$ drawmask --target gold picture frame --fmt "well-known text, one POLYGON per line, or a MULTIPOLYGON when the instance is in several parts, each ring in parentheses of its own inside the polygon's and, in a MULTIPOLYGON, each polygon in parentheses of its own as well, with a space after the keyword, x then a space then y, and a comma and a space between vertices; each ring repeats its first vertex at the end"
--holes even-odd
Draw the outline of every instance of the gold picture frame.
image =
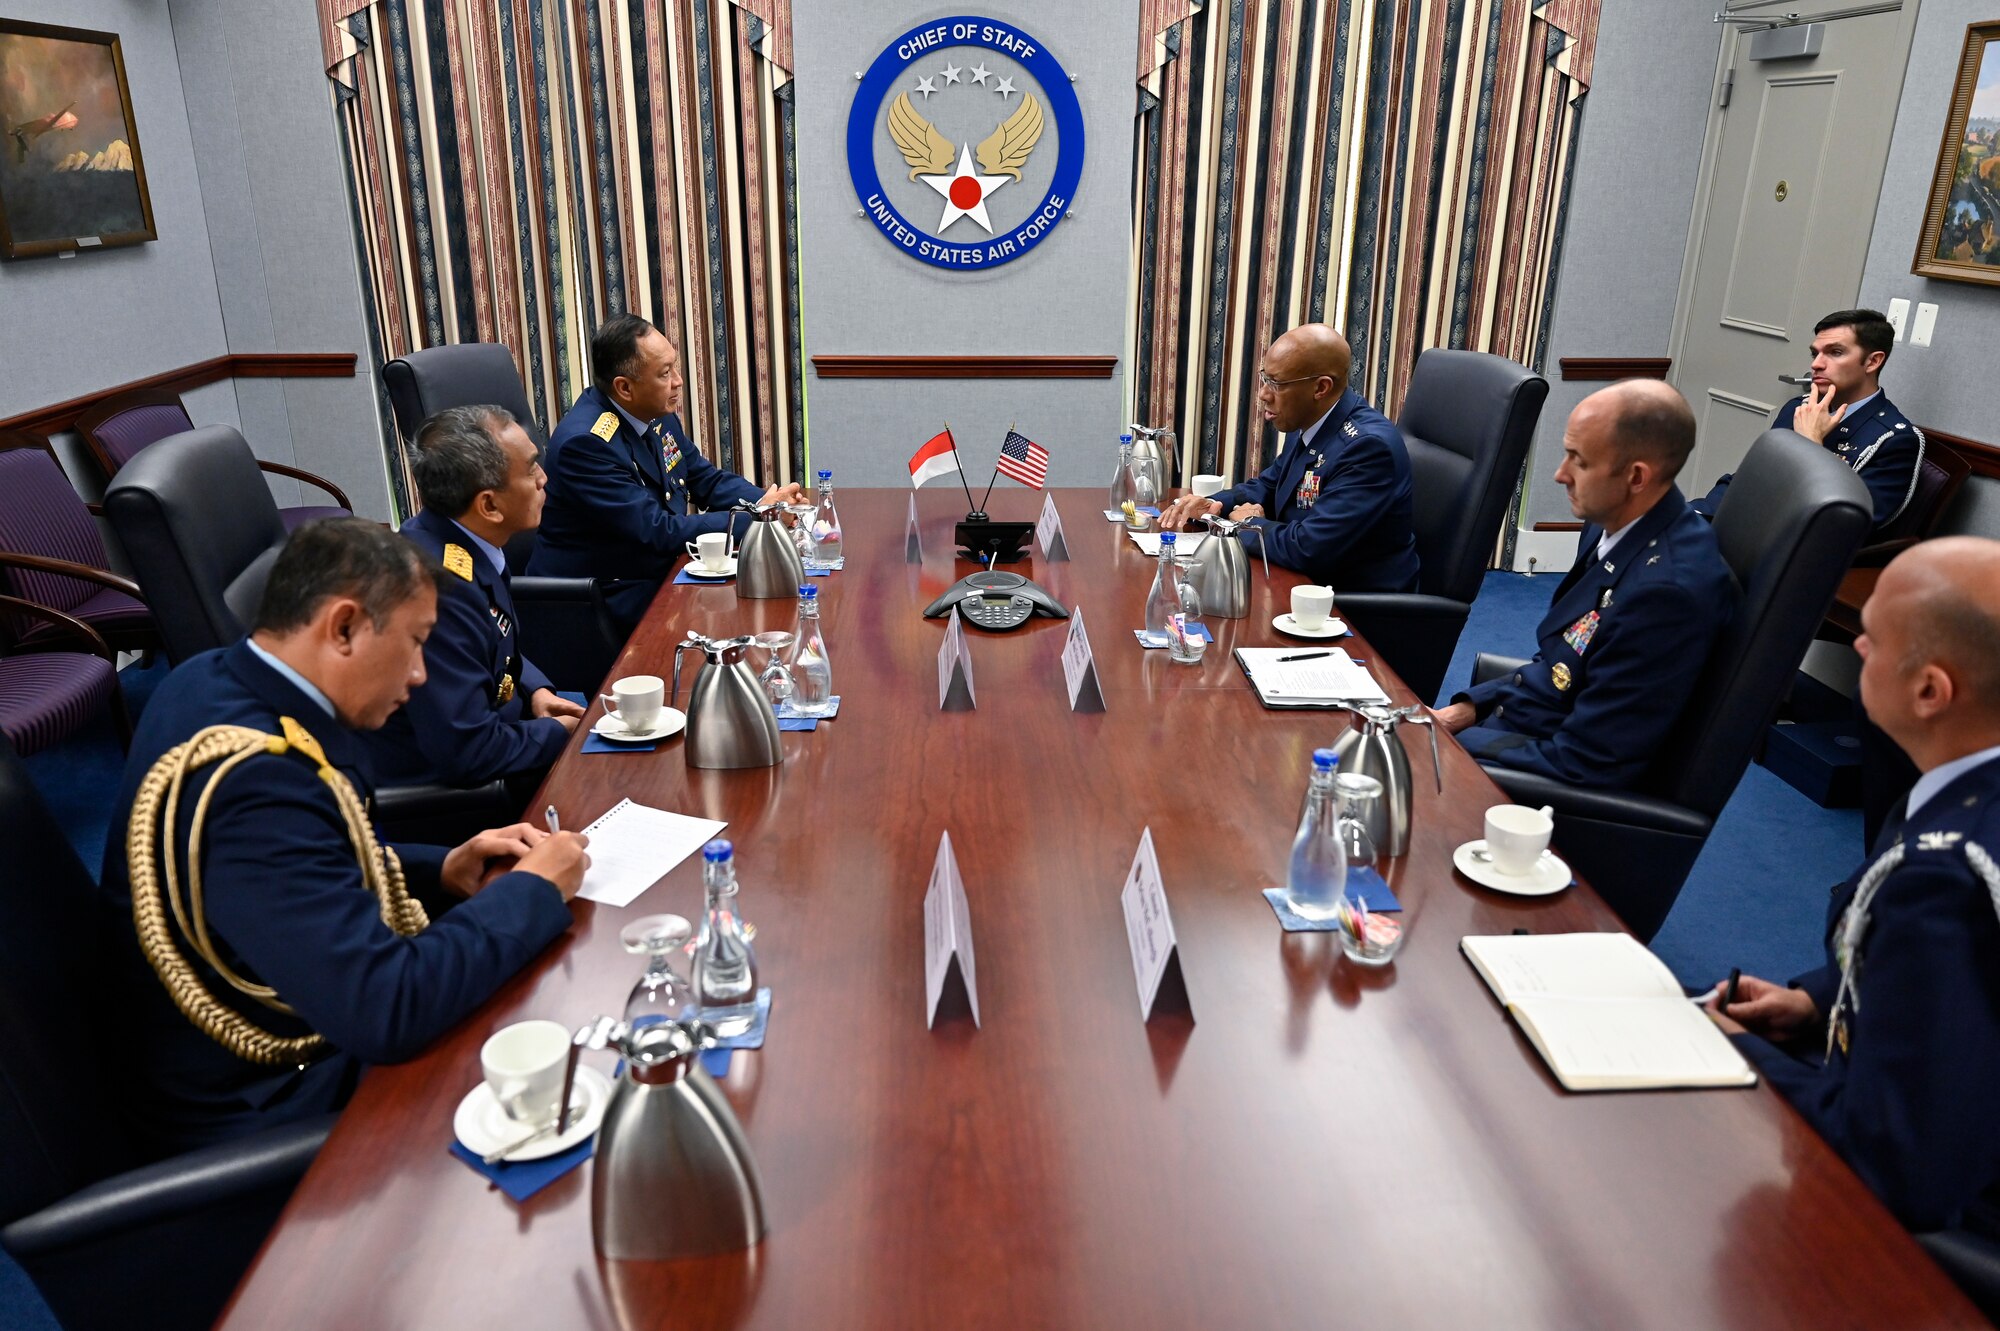
POLYGON ((86 249, 137 244, 158 239, 120 42, 117 34, 0 18, 0 259, 16 259, 86 249))
POLYGON ((2000 20, 1969 24, 1912 269, 1916 275, 2000 287, 2000 20))

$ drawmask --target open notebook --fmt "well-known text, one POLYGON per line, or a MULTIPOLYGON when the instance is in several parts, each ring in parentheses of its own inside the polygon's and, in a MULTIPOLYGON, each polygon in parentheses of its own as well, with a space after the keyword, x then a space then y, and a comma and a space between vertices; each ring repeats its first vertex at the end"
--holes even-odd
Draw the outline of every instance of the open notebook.
POLYGON ((1547 935, 1469 936, 1461 940, 1462 951, 1505 1006, 1566 1089, 1578 1091, 1755 1085, 1757 1075, 1712 1021, 1687 997, 1664 964, 1636 939, 1616 932, 1547 935))
POLYGON ((1337 707, 1356 702, 1389 703, 1388 695, 1361 664, 1356 663, 1342 648, 1319 648, 1302 644, 1283 648, 1240 647, 1234 650, 1236 659, 1256 689, 1260 699, 1266 707, 1337 707))

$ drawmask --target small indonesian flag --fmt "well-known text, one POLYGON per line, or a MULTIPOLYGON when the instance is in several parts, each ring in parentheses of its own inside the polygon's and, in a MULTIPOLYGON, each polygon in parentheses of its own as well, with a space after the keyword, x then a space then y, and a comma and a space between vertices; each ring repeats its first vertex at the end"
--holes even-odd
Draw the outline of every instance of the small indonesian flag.
POLYGON ((1039 490, 1046 486, 1048 450, 1010 429, 1005 437, 1001 453, 996 465, 999 472, 1018 482, 1039 490))
POLYGON ((919 448, 908 462, 913 487, 920 488, 930 480, 961 471, 951 432, 947 428, 919 448))

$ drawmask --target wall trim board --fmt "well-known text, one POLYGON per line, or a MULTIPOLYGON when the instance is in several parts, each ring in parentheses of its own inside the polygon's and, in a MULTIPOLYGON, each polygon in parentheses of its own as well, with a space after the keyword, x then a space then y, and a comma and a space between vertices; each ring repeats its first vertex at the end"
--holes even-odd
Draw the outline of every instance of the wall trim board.
POLYGON ((1531 529, 1536 532, 1581 532, 1585 524, 1578 522, 1558 522, 1548 521, 1534 523, 1531 529))
POLYGON ((1560 362, 1560 378, 1565 381, 1613 381, 1632 378, 1667 379, 1673 363, 1670 358, 1561 357, 1560 362))
POLYGON ((1974 474, 1986 477, 2000 479, 2000 447, 1924 426, 1925 438, 1942 443, 1965 458, 1974 474))
POLYGON ((356 355, 352 353, 233 353, 191 364, 0 420, 0 429, 17 429, 43 433, 72 429, 79 415, 119 397, 146 389, 179 393, 230 378, 352 378, 356 372, 356 355))
POLYGON ((839 355, 813 355, 811 359, 817 378, 830 379, 1110 379, 1119 359, 1112 355, 1040 356, 839 355))

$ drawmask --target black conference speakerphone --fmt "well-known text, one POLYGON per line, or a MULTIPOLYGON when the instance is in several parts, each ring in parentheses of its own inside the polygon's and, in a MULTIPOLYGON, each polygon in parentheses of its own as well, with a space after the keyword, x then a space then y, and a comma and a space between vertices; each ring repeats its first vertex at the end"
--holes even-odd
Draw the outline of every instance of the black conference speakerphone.
POLYGON ((983 570, 968 575, 930 605, 923 614, 928 618, 943 618, 955 604, 966 622, 983 629, 998 631, 1016 628, 1036 614, 1067 620, 1069 612, 1043 589, 1021 575, 1003 571, 983 570))

